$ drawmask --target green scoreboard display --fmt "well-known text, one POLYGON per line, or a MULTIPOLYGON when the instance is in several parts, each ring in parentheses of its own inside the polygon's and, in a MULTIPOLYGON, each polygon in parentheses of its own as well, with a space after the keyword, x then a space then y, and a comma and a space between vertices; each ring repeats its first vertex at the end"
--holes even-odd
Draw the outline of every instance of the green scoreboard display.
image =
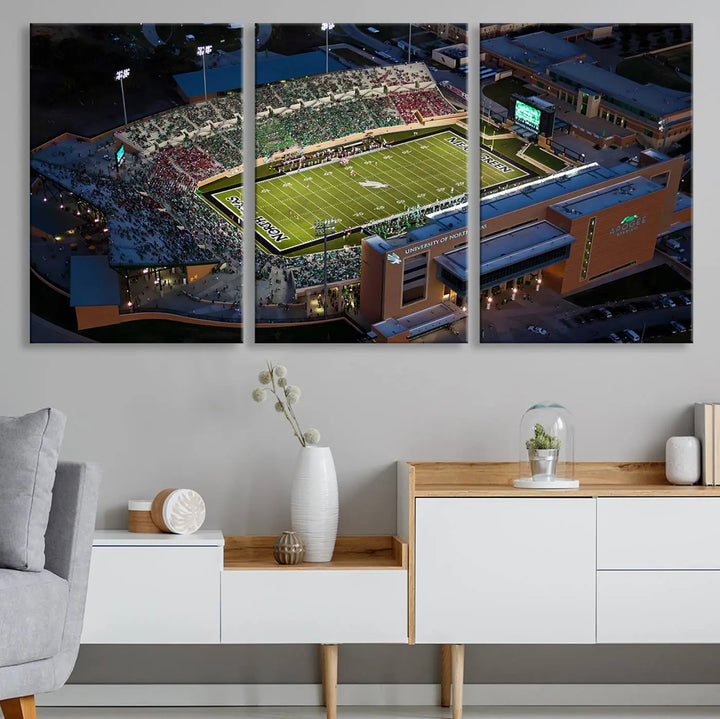
POLYGON ((541 111, 538 109, 529 105, 517 99, 515 106, 515 121, 525 125, 537 132, 540 127, 541 111))
POLYGON ((511 105, 511 120, 520 125, 540 135, 552 136, 554 123, 555 107, 550 103, 540 98, 534 97, 525 97, 513 94, 511 105))

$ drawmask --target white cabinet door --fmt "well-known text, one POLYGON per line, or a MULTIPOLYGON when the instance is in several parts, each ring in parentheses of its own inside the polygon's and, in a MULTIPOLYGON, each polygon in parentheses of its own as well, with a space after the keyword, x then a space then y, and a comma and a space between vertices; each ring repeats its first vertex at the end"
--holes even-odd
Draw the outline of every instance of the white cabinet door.
POLYGON ((279 570, 225 570, 222 579, 222 643, 407 643, 407 570, 279 570))
POLYGON ((720 596, 720 571, 599 571, 598 575, 597 594, 597 643, 720 643, 720 615, 716 610, 720 596))
POLYGON ((720 569, 720 497, 658 497, 608 498, 602 497, 597 499, 598 545, 598 570, 644 569, 705 569, 720 569))
POLYGON ((416 500, 416 642, 424 643, 595 643, 595 605, 596 555, 595 500, 591 498, 423 498, 416 500))
POLYGON ((92 552, 88 590, 82 638, 83 643, 119 643, 123 644, 174 643, 216 643, 220 641, 220 581, 222 561, 222 547, 94 546, 92 552))

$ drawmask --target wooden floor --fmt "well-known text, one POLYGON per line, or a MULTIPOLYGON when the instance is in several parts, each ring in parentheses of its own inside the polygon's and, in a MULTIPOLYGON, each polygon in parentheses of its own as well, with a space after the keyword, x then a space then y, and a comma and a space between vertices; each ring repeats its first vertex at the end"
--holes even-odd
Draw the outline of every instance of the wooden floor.
MULTIPOLYGON (((235 708, 98 708, 38 708, 38 719, 228 719, 232 718, 265 719, 324 719, 325 713, 322 708, 290 707, 259 708, 255 707, 239 707, 235 708)), ((464 719, 688 719, 720 717, 720 707, 637 708, 613 707, 591 708, 553 707, 531 708, 507 708, 465 707, 464 719)), ((450 719, 451 710, 432 707, 338 707, 338 719, 450 719)))

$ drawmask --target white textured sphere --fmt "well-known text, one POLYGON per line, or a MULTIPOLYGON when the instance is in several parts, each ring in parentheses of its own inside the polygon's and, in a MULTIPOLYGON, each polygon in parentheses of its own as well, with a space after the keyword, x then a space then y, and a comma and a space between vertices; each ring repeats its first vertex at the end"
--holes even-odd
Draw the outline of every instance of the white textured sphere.
POLYGON ((190 489, 176 489, 168 495, 163 504, 162 514, 164 523, 172 533, 184 535, 193 533, 200 529, 205 520, 206 514, 206 509, 204 501, 198 492, 190 489))

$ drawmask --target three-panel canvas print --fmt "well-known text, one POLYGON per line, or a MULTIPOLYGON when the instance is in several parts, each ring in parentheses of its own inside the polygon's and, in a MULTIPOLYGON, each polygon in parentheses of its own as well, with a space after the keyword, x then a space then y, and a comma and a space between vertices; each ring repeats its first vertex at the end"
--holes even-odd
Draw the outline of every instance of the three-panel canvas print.
POLYGON ((652 343, 692 342, 692 26, 632 24, 405 24, 320 22, 309 24, 259 24, 254 27, 255 108, 243 108, 243 30, 239 24, 31 25, 30 92, 30 336, 32 342, 238 342, 251 335, 256 343, 467 343, 469 333, 484 343, 652 343), (480 32, 479 63, 469 63, 468 35, 480 32), (469 194, 469 171, 479 178, 479 196, 469 194), (243 276, 253 273, 255 287, 243 289, 243 276), (243 131, 255 140, 243 150, 243 131))

